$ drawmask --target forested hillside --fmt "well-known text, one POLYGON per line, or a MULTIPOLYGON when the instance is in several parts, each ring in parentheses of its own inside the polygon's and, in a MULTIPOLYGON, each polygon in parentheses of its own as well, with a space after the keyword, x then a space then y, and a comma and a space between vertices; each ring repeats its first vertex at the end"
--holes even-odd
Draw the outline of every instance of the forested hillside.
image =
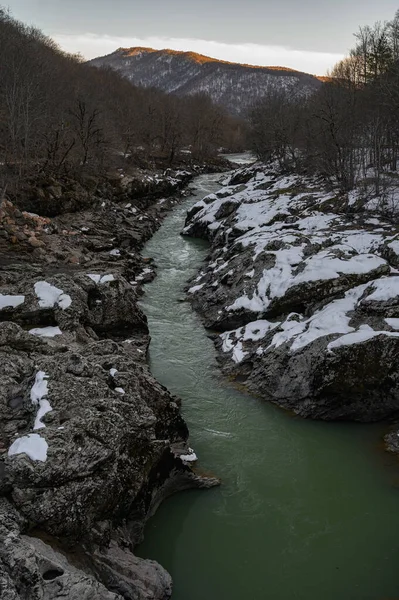
POLYGON ((258 67, 227 62, 190 52, 182 52, 171 50, 158 50, 139 48, 121 48, 109 55, 94 59, 90 64, 100 67, 109 67, 121 74, 134 84, 155 88, 182 96, 189 96, 205 92, 213 101, 226 108, 233 114, 244 115, 255 100, 261 98, 270 90, 285 91, 300 98, 319 88, 321 84, 317 77, 283 67, 258 67))
POLYGON ((185 99, 174 97, 157 90, 136 87, 110 69, 97 69, 83 62, 80 57, 66 54, 49 38, 36 29, 26 26, 12 18, 6 10, 0 9, 0 52, 2 59, 0 74, 0 190, 8 186, 9 192, 28 177, 39 174, 74 175, 93 171, 99 174, 119 165, 123 159, 130 156, 131 162, 146 166, 160 160, 165 166, 173 165, 182 149, 189 148, 192 156, 200 161, 214 154, 219 146, 240 147, 241 125, 203 95, 198 95, 185 99))
POLYGON ((356 36, 356 43, 349 55, 335 66, 325 84, 313 95, 299 100, 282 92, 272 91, 266 95, 251 113, 251 129, 252 147, 263 160, 277 159, 282 168, 321 174, 333 183, 337 182, 343 191, 348 191, 357 186, 366 197, 371 194, 377 195, 381 202, 390 200, 397 181, 399 137, 399 12, 392 21, 360 28, 356 36))

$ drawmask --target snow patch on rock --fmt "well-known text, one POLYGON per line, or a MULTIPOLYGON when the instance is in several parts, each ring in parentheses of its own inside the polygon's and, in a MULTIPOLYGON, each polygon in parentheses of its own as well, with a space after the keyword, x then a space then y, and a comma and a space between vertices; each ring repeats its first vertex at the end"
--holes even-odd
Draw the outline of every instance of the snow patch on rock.
POLYGON ((52 285, 45 281, 38 281, 34 286, 35 292, 39 302, 39 306, 42 308, 52 308, 56 306, 56 305, 63 310, 64 310, 70 307, 72 303, 72 300, 70 296, 66 294, 60 289, 52 285))
POLYGON ((29 434, 27 435, 16 439, 10 447, 8 451, 8 456, 12 456, 21 454, 25 454, 33 461, 45 462, 47 459, 47 455, 48 445, 45 439, 38 434, 29 434))
POLYGON ((97 284, 101 285, 115 280, 115 278, 113 274, 107 274, 103 275, 99 274, 87 274, 87 276, 91 279, 97 284))
POLYGON ((32 329, 28 332, 31 334, 40 337, 52 338, 58 335, 62 335, 62 332, 58 326, 47 326, 49 327, 37 328, 32 329))
POLYGON ((25 295, 6 295, 0 294, 0 310, 4 309, 5 308, 15 308, 19 306, 24 303, 25 299, 25 295))

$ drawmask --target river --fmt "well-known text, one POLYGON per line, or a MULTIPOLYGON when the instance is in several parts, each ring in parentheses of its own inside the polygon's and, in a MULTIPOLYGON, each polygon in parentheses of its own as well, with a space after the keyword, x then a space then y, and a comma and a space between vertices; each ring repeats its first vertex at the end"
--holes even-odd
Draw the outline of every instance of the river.
POLYGON ((199 199, 219 188, 220 175, 201 175, 194 181, 195 193, 174 209, 142 252, 154 258, 158 268, 158 276, 146 289, 142 306, 148 317, 151 335, 150 364, 153 375, 172 392, 182 398, 184 416, 190 428, 191 444, 199 458, 199 467, 222 478, 222 486, 208 491, 187 491, 166 500, 146 527, 145 540, 138 550, 139 556, 155 559, 168 569, 174 580, 173 600, 393 600, 399 598, 399 494, 396 464, 382 449, 381 439, 386 426, 314 422, 293 417, 274 406, 237 390, 224 379, 217 368, 214 347, 200 321, 184 298, 183 287, 200 266, 208 251, 207 242, 180 237, 187 209, 199 199))

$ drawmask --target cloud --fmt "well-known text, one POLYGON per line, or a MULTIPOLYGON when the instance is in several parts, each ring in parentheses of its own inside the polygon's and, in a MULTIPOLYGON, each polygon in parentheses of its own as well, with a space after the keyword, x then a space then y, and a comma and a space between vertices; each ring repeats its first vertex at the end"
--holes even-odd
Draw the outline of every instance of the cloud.
POLYGON ((54 34, 54 38, 64 50, 72 53, 79 52, 88 59, 110 53, 120 47, 130 47, 139 46, 160 49, 167 48, 177 50, 192 51, 223 60, 255 65, 276 66, 288 67, 311 73, 322 75, 344 56, 339 54, 297 50, 281 46, 263 45, 250 43, 234 44, 190 38, 172 38, 150 37, 143 38, 133 37, 115 37, 90 33, 85 34, 54 34))

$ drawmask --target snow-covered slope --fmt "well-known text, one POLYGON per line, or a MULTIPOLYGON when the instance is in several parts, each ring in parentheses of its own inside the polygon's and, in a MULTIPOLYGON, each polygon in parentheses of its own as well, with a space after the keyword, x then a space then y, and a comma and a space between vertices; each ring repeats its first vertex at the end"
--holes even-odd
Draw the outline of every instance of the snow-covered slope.
POLYGON ((272 88, 292 90, 294 94, 307 94, 321 86, 320 80, 315 76, 281 67, 257 67, 221 61, 190 52, 181 52, 170 50, 155 50, 147 48, 120 48, 112 54, 92 60, 90 64, 99 67, 105 66, 114 69, 138 86, 155 87, 165 91, 188 95, 204 92, 209 94, 214 101, 222 104, 234 113, 242 113, 268 90, 272 88))
POLYGON ((205 198, 191 208, 183 234, 208 238, 213 246, 206 263, 188 290, 188 297, 203 318, 206 326, 218 334, 215 339, 222 367, 258 394, 304 417, 372 421, 399 414, 399 368, 397 359, 399 348, 399 228, 371 208, 358 211, 345 194, 323 188, 323 182, 314 178, 296 175, 279 175, 273 166, 258 164, 234 173, 220 191, 205 198))

